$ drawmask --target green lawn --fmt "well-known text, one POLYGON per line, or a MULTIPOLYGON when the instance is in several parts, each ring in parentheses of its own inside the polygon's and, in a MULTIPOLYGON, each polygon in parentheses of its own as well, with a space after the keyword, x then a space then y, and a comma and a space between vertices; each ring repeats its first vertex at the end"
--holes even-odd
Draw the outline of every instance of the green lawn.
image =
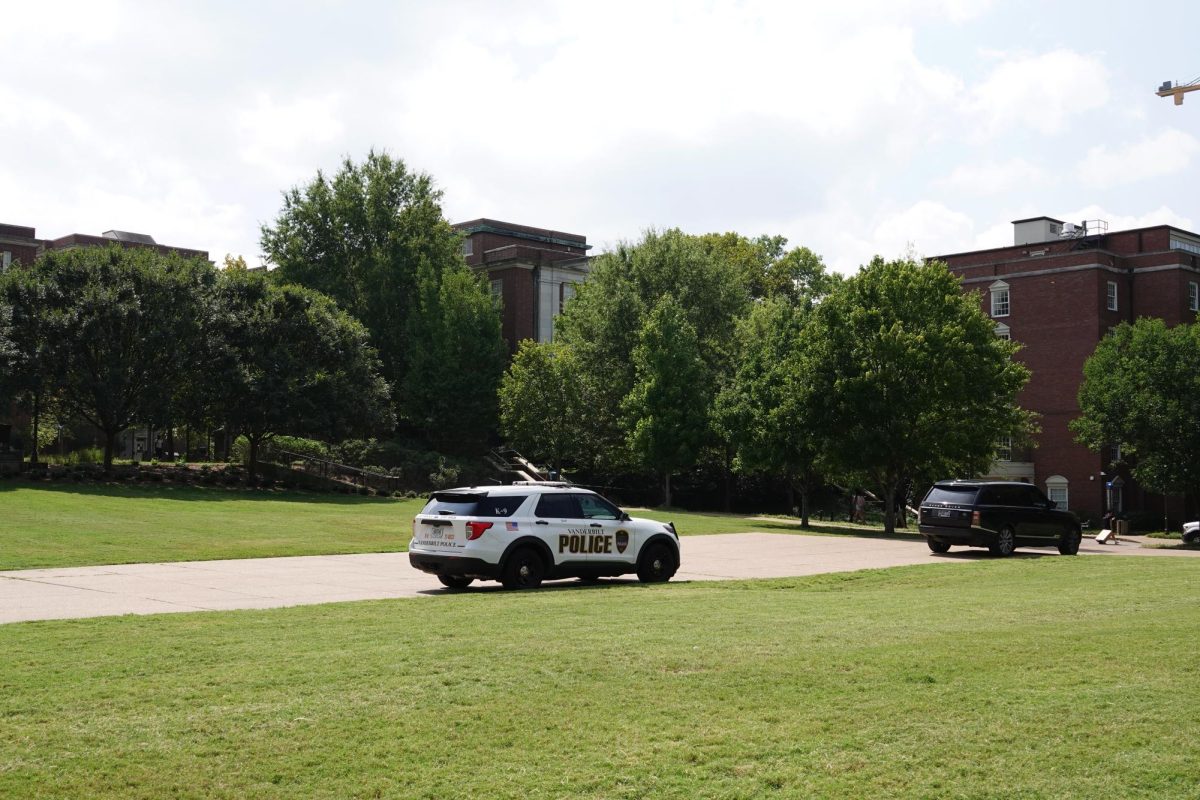
MULTIPOLYGON (((395 551, 405 551, 411 532, 411 521, 425 501, 297 493, 262 493, 213 488, 146 486, 34 486, 0 482, 0 570, 127 563, 395 551)), ((755 531, 799 533, 797 524, 784 520, 759 520, 742 516, 633 509, 635 515, 675 522, 681 535, 755 531)), ((816 523, 810 532, 881 536, 877 529, 845 524, 816 523)))
POLYGON ((764 582, 605 586, 516 593, 493 592, 287 609, 0 625, 0 797, 224 798, 481 797, 544 798, 808 798, 1195 798, 1200 792, 1200 580, 1193 560, 1159 558, 1051 557, 977 561, 764 582))
POLYGON ((0 483, 0 570, 83 565, 389 551, 405 550, 411 534, 411 519, 423 502, 352 496, 237 491, 219 488, 112 486, 33 486, 0 483))

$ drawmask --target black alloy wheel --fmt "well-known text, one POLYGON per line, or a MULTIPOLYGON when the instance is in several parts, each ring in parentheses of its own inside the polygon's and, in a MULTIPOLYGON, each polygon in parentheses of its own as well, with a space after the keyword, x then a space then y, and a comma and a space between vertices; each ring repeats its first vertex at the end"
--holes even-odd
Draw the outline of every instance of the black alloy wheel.
POLYGON ((950 544, 930 537, 926 537, 927 544, 929 548, 933 553, 940 554, 946 553, 950 550, 951 546, 950 544))
POLYGON ((533 589, 539 587, 545 575, 545 566, 539 554, 529 547, 522 547, 510 555, 504 567, 501 579, 502 584, 509 589, 533 589))
POLYGON ((1073 528, 1063 533, 1058 545, 1059 552, 1063 555, 1076 555, 1079 550, 1082 538, 1082 531, 1078 528, 1073 528))
POLYGON ((995 543, 989 546, 989 550, 994 556, 1006 557, 1011 555, 1015 549, 1015 532, 1011 526, 1004 526, 998 531, 995 543))
POLYGON ((658 542, 647 547, 639 559, 637 574, 640 581, 644 583, 654 583, 668 581, 674 574, 677 568, 675 556, 671 548, 662 542, 658 542))

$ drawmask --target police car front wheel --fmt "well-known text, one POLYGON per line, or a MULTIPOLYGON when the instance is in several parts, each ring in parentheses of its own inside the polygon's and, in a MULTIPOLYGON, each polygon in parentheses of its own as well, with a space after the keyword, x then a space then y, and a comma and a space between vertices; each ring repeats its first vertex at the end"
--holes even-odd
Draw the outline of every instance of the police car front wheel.
POLYGON ((529 547, 522 547, 511 554, 504 566, 501 581, 504 586, 509 589, 533 589, 541 585, 545 572, 545 566, 539 554, 529 547))
POLYGON ((660 542, 649 545, 639 560, 637 574, 640 581, 645 583, 664 582, 670 579, 676 571, 675 555, 671 548, 660 542))

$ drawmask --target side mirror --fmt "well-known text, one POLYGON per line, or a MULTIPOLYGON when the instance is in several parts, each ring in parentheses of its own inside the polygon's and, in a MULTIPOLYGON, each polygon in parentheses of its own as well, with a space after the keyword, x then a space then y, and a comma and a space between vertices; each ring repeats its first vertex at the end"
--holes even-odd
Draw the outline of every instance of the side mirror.
POLYGON ((627 512, 622 511, 620 517, 620 522, 630 522, 632 518, 627 512))

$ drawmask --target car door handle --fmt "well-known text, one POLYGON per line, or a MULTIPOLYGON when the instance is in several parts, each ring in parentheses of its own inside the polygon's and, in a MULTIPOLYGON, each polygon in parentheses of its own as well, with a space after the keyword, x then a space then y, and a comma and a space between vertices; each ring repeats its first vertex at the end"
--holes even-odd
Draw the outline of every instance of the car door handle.
POLYGON ((537 520, 534 524, 541 525, 546 525, 550 524, 547 521, 543 520, 537 520))

